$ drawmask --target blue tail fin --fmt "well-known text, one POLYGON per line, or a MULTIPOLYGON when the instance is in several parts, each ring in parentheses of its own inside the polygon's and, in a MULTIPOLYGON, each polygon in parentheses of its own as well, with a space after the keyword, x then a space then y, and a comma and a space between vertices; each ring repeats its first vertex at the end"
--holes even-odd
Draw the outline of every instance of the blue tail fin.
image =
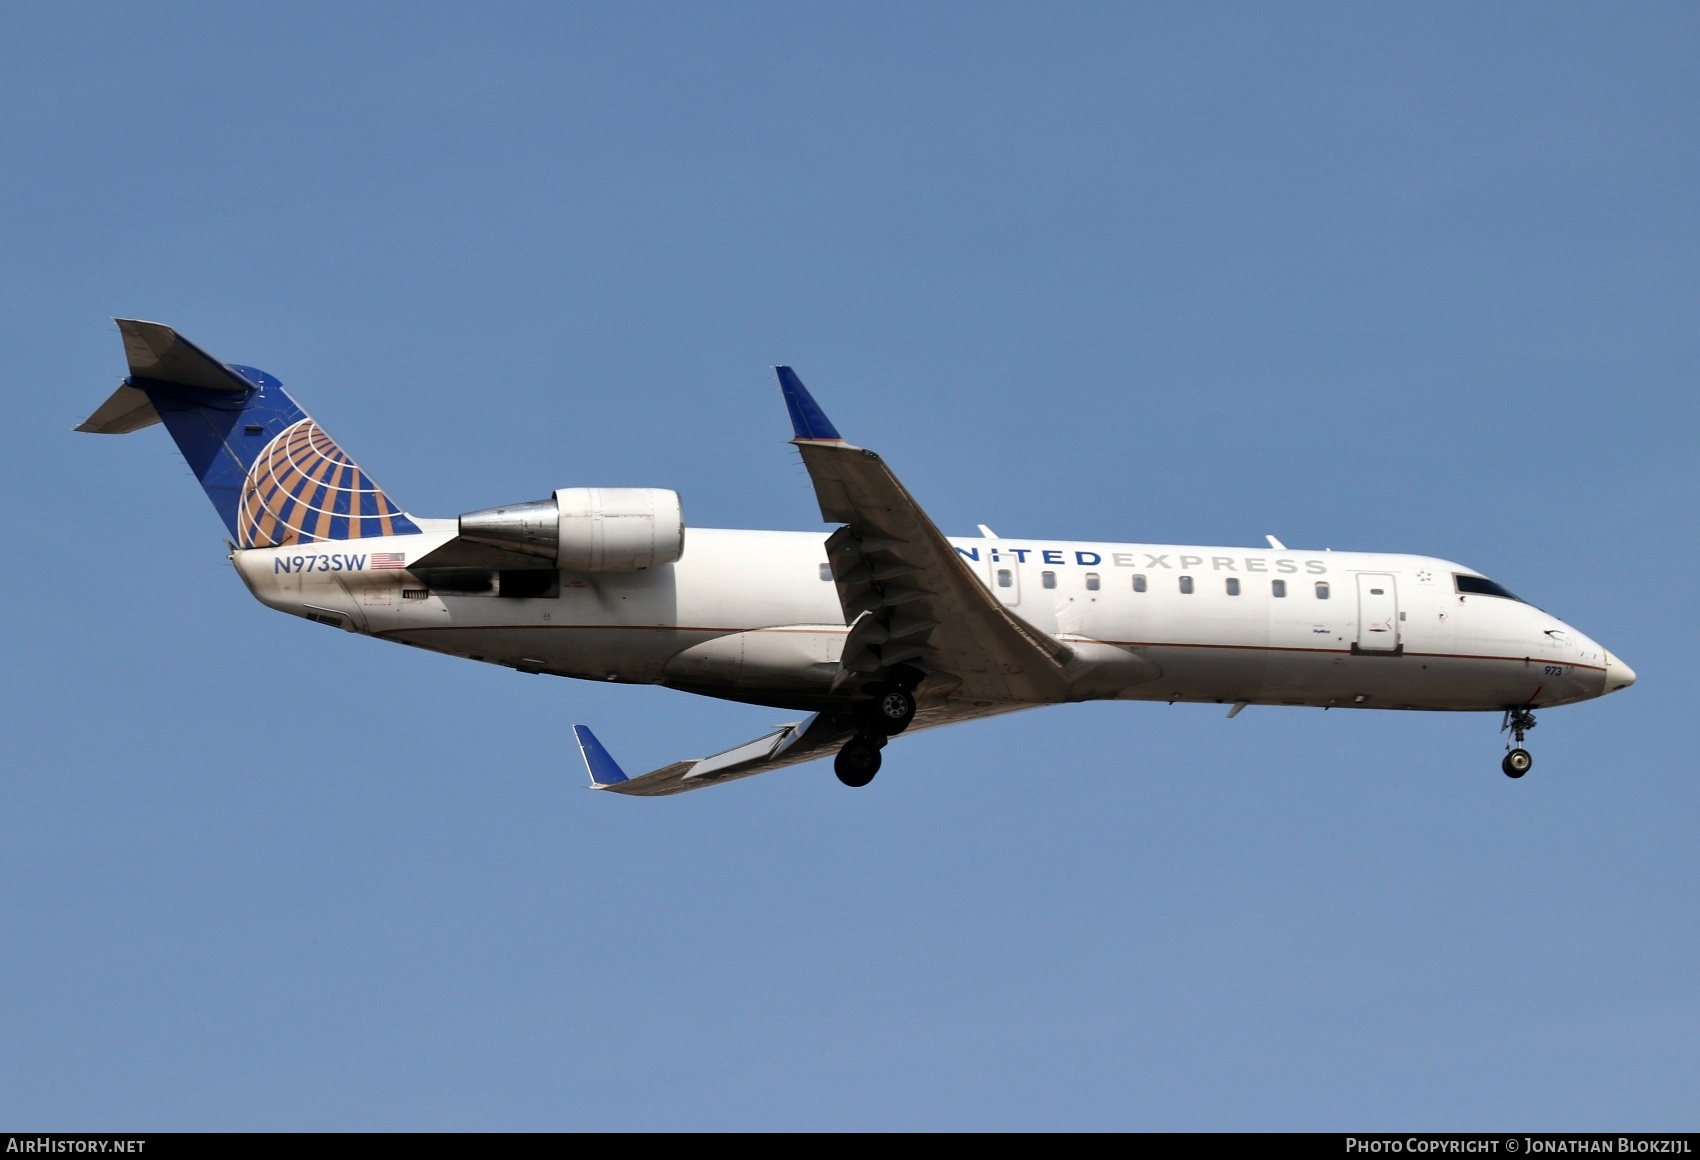
POLYGON ((416 533, 420 529, 283 390, 278 379, 254 368, 221 363, 167 326, 119 318, 131 376, 78 430, 122 434, 162 421, 240 547, 260 547, 416 533))

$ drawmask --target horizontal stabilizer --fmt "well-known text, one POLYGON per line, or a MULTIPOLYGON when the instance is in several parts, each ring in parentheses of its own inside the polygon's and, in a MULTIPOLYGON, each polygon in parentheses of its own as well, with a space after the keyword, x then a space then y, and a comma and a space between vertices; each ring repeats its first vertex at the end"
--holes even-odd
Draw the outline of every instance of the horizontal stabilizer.
POLYGON ((593 734, 589 728, 581 725, 572 726, 594 788, 604 788, 629 781, 627 776, 593 734))
POLYGON ((257 386, 164 324, 129 319, 115 319, 122 336, 131 376, 176 385, 212 390, 247 393, 257 386))
POLYGON ((78 432, 112 434, 126 434, 161 422, 161 418, 146 393, 126 383, 120 386, 90 417, 74 429, 78 432))

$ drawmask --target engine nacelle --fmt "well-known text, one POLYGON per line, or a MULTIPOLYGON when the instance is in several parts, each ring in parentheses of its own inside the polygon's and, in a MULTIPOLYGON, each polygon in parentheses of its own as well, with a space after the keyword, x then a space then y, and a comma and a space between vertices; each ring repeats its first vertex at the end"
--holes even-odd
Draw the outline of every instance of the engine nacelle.
POLYGON ((628 572, 675 563, 682 555, 685 531, 679 494, 671 490, 635 488, 564 488, 547 500, 510 505, 464 514, 458 519, 461 539, 555 561, 559 569, 570 572, 628 572))

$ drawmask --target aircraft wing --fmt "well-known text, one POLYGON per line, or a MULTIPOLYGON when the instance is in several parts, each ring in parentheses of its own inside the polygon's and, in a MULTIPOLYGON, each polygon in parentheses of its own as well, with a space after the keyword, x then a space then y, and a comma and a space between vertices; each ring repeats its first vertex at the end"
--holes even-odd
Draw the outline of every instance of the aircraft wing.
POLYGON ((1026 703, 1067 700, 1071 684, 1064 668, 1072 656, 1070 649, 1009 611, 979 579, 878 455, 844 441, 789 366, 776 368, 793 423, 797 446, 813 481, 823 518, 844 525, 827 540, 828 557, 850 631, 843 651, 841 680, 875 676, 906 663, 928 674, 919 691, 923 720, 927 704, 948 696, 953 702, 1026 703))
POLYGON ((586 726, 572 726, 591 778, 591 788, 636 796, 667 796, 804 762, 826 755, 851 736, 854 730, 817 715, 781 727, 755 740, 707 758, 678 761, 636 777, 628 777, 586 726))
MULTIPOLYGON (((912 665, 925 675, 917 691, 918 710, 907 732, 1069 699, 1069 648, 1030 625, 1004 607, 974 573, 876 453, 845 443, 790 368, 778 367, 781 387, 792 417, 797 445, 813 480, 824 519, 844 524, 827 541, 828 557, 849 630, 842 656, 839 682, 882 679, 899 665, 912 665)), ((831 754, 856 733, 861 721, 851 713, 827 711, 775 729, 753 741, 707 758, 678 761, 633 778, 625 773, 587 727, 573 726, 594 789, 638 796, 666 796, 810 761, 831 754)))
MULTIPOLYGON (((590 788, 635 796, 667 796, 808 762, 831 755, 856 732, 858 722, 853 717, 816 714, 796 723, 779 726, 758 739, 706 758, 677 761, 641 775, 628 777, 587 726, 573 725, 573 730, 591 780, 590 788)), ((967 701, 923 708, 904 735, 926 728, 1030 707, 1012 704, 976 705, 967 701)))

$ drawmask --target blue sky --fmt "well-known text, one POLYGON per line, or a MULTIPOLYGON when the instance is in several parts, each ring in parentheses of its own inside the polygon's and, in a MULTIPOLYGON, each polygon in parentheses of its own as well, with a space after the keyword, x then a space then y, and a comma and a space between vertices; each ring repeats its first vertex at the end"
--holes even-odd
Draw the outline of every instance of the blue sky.
POLYGON ((13 412, 0 432, 7 753, 0 797, 0 1124, 36 1128, 1694 1128, 1700 1087, 1694 680, 1689 661, 1700 339, 1700 12, 1691 5, 727 5, 45 5, 8 8, 0 52, 0 371, 13 412), (1593 635, 1638 669, 1632 692, 1542 716, 1529 778, 1501 777, 1496 717, 1125 705, 1066 706, 904 739, 868 790, 845 790, 821 764, 654 803, 588 794, 567 726, 587 721, 630 769, 737 743, 783 715, 652 689, 566 683, 385 646, 262 610, 223 561, 222 526, 160 430, 114 439, 71 434, 123 373, 113 315, 164 320, 226 359, 267 368, 411 511, 440 517, 581 484, 676 487, 695 526, 819 528, 768 366, 793 363, 845 434, 882 452, 947 532, 1038 536, 1422 551, 1469 563, 1593 635))

